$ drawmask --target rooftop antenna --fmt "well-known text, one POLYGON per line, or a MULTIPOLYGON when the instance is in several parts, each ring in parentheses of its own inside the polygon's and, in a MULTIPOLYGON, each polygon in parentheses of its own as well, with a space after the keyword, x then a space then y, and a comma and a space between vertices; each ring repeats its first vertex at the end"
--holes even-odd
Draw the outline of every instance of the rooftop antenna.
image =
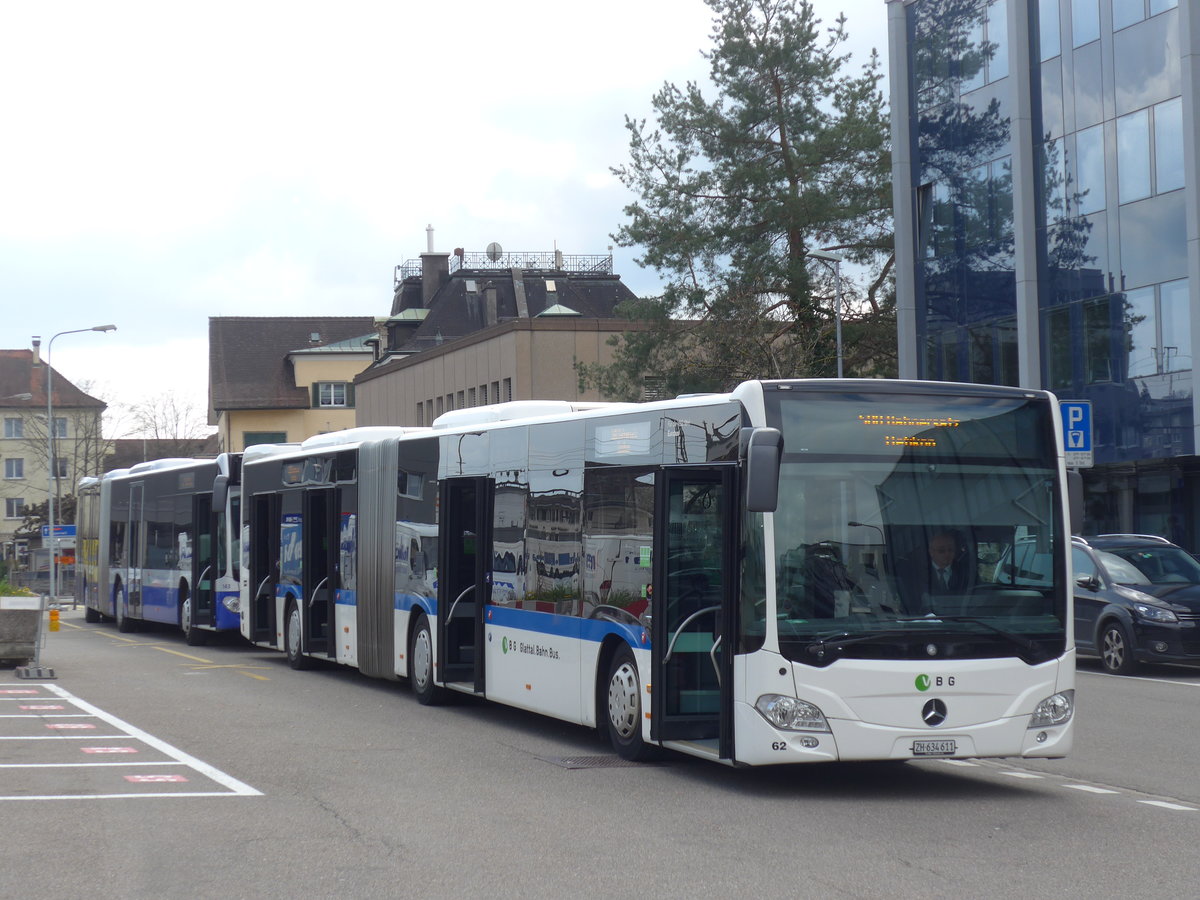
POLYGON ((487 245, 486 254, 489 260, 495 262, 501 258, 503 254, 503 250, 501 246, 498 242, 492 242, 487 245))

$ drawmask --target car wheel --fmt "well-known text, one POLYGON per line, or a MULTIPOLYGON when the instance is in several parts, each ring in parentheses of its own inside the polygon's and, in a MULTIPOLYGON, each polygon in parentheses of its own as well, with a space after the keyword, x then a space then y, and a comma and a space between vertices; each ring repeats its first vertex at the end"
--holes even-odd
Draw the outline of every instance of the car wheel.
POLYGON ((636 761, 651 759, 654 749, 642 739, 641 685, 637 665, 631 650, 623 646, 616 652, 609 666, 606 694, 606 725, 610 742, 618 755, 627 760, 636 761))
POLYGON ((1119 620, 1110 620, 1103 625, 1099 642, 1100 657, 1103 668, 1112 675, 1128 675, 1138 667, 1133 654, 1133 645, 1127 628, 1119 620))
POLYGON ((86 623, 93 624, 100 623, 102 618, 99 611, 89 606, 85 606, 84 619, 86 623))

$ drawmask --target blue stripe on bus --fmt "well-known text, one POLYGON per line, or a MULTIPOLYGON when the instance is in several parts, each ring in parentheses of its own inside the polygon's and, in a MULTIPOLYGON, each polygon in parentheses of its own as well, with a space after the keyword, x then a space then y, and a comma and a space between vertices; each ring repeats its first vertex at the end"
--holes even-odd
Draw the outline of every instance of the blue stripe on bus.
MULTIPOLYGON (((493 605, 487 607, 487 624, 530 632, 600 643, 610 634, 619 635, 633 646, 650 647, 649 629, 640 625, 628 625, 600 619, 588 619, 545 612, 493 605)), ((393 610, 407 612, 417 609, 429 615, 436 615, 437 605, 435 598, 401 593, 395 595, 393 610)), ((340 606, 357 606, 356 590, 337 590, 335 602, 340 606)))
POLYGON ((649 630, 642 626, 628 625, 607 620, 582 618, 538 611, 491 605, 487 607, 486 624, 523 630, 528 632, 558 636, 598 643, 611 634, 617 634, 634 646, 648 647, 650 643, 649 630))

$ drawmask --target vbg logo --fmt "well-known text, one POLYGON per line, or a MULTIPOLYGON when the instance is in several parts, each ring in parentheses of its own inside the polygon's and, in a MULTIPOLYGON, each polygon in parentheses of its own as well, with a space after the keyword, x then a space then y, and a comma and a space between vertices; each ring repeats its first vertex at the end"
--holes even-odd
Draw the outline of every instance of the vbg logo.
POLYGON ((919 674, 915 680, 915 685, 918 691, 925 692, 931 687, 931 679, 929 675, 925 674, 919 674))
POLYGON ((503 654, 507 654, 508 650, 508 644, 507 637, 503 637, 501 644, 503 654))

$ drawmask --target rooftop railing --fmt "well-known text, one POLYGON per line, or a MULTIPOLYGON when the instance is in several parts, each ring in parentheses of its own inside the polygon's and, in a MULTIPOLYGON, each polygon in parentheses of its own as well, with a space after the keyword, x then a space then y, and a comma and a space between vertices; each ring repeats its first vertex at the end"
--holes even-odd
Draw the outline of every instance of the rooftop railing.
MULTIPOLYGON (((607 255, 564 254, 552 250, 551 252, 522 252, 502 253, 494 258, 488 254, 475 252, 449 255, 449 272, 452 274, 460 270, 492 271, 518 269, 529 271, 613 275, 613 258, 611 254, 607 255)), ((422 276, 422 264, 420 259, 410 259, 395 267, 395 283, 399 284, 403 279, 422 276)))

